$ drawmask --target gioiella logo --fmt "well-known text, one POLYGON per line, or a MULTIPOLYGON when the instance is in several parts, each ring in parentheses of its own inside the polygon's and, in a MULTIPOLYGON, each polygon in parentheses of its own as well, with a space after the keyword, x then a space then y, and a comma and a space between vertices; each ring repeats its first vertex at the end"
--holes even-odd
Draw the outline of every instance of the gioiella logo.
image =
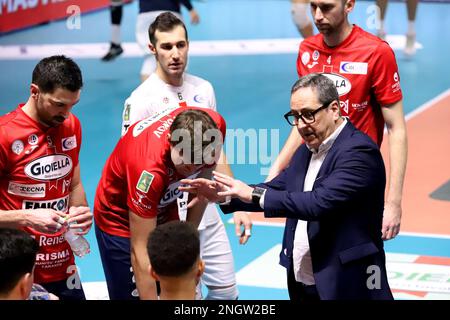
POLYGON ((66 177, 71 171, 73 167, 72 159, 68 156, 63 154, 55 154, 53 155, 47 155, 36 159, 26 165, 24 169, 26 175, 31 178, 35 180, 42 181, 47 181, 59 179, 66 177))

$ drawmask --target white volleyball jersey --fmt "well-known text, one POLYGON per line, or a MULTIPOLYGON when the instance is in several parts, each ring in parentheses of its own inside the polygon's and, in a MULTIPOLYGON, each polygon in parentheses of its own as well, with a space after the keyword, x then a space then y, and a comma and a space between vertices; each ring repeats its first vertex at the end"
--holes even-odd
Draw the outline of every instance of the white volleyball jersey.
POLYGON ((183 84, 179 87, 170 85, 161 80, 156 73, 152 73, 148 79, 143 82, 140 86, 133 91, 129 98, 125 100, 122 122, 122 134, 123 136, 129 126, 138 121, 151 116, 168 108, 176 105, 208 108, 216 111, 216 101, 214 91, 212 85, 207 81, 198 77, 185 73, 183 77, 183 84))

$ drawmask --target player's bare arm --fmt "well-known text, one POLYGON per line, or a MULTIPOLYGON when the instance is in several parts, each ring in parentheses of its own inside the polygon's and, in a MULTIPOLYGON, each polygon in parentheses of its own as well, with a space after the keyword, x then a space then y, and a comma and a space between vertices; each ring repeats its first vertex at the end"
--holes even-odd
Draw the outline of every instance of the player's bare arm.
POLYGON ((387 127, 389 143, 389 163, 390 169, 388 191, 385 204, 385 208, 383 218, 382 237, 386 240, 392 239, 399 233, 401 220, 402 210, 401 205, 404 179, 406 168, 408 147, 407 146, 407 138, 406 125, 404 117, 402 99, 392 105, 384 107, 382 109, 383 116, 387 127))
POLYGON ((147 248, 147 243, 149 235, 156 228, 156 218, 143 218, 129 210, 130 237, 131 253, 131 263, 133 268, 133 272, 135 276, 136 284, 139 294, 140 300, 156 300, 157 298, 156 284, 148 272, 150 264, 147 248))

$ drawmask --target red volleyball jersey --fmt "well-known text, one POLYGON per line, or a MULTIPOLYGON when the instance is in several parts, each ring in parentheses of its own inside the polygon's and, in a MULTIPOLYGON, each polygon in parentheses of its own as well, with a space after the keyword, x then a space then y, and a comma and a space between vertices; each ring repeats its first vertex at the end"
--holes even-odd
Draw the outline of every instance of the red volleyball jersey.
POLYGON ((333 80, 339 92, 342 114, 349 117, 355 127, 367 134, 380 146, 382 142, 384 126, 384 121, 381 111, 381 106, 386 106, 402 100, 402 95, 398 70, 394 52, 386 42, 354 25, 350 34, 342 43, 335 47, 329 47, 325 44, 322 33, 306 39, 301 43, 297 60, 297 70, 299 77, 316 72, 323 73, 333 80))
MULTIPOLYGON (((23 105, 19 105, 18 108, 0 118, 0 209, 7 210, 49 208, 64 212, 68 211, 70 188, 74 170, 77 165, 81 143, 81 128, 79 120, 72 114, 60 125, 56 127, 47 127, 29 117, 22 110, 23 105)), ((65 279, 73 273, 74 257, 69 245, 64 238, 63 232, 52 234, 45 234, 28 227, 24 229, 38 241, 40 248, 36 258, 35 277, 35 282, 42 283, 57 281, 65 279)))
MULTIPOLYGON (((207 112, 216 123, 224 138, 226 126, 224 119, 216 112, 211 109, 175 106, 136 123, 129 128, 126 133, 120 140, 105 164, 95 197, 94 214, 96 224, 103 231, 111 235, 129 237, 129 210, 144 218, 157 218, 159 224, 178 219, 178 210, 176 200, 182 194, 178 190, 179 182, 183 177, 177 174, 170 157, 170 147, 167 135, 174 118, 181 112, 188 109, 195 109, 207 112)), ((189 177, 194 178, 199 174, 197 173, 189 177)))

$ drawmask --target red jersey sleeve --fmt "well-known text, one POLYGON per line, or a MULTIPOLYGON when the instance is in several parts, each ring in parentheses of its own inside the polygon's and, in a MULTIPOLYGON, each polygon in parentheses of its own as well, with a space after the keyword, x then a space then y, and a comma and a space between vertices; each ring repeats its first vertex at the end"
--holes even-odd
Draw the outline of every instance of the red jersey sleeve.
POLYGON ((74 168, 79 162, 79 154, 81 149, 82 139, 82 133, 81 124, 78 118, 74 116, 74 127, 77 144, 77 156, 74 162, 74 168))
POLYGON ((371 86, 377 100, 381 106, 392 104, 401 100, 402 98, 402 94, 399 74, 394 52, 386 42, 381 42, 374 53, 372 65, 373 65, 371 81, 372 81, 371 86))
POLYGON ((158 212, 158 205, 165 189, 165 184, 163 174, 159 168, 153 168, 150 166, 130 165, 126 170, 128 171, 127 175, 127 185, 128 189, 127 196, 127 205, 129 209, 137 215, 144 218, 153 218, 157 216, 158 212))

